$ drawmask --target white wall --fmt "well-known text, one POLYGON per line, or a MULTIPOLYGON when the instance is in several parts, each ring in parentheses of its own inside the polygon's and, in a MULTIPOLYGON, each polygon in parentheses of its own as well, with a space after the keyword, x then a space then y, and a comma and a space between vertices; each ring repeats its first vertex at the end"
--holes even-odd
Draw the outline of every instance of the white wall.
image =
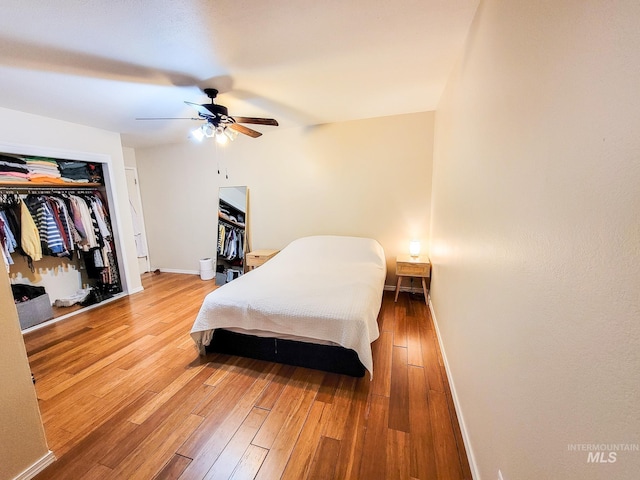
POLYGON ((395 254, 407 252, 410 239, 416 237, 428 243, 434 113, 430 112, 332 124, 303 129, 260 128, 265 134, 257 139, 241 136, 225 147, 217 147, 213 141, 135 150, 144 206, 152 268, 197 271, 199 258, 215 257, 217 199, 219 186, 247 185, 249 190, 249 233, 252 249, 281 248, 299 236, 318 234, 336 234, 374 237, 382 244, 388 259, 388 284, 393 284, 395 254))
POLYGON ((618 451, 615 463, 588 464, 588 451, 569 451, 572 444, 620 444, 640 446, 640 138, 640 28, 640 4, 636 1, 486 1, 481 4, 462 59, 451 79, 437 111, 433 178, 431 258, 434 264, 431 298, 463 419, 481 479, 495 480, 501 468, 504 480, 575 479, 638 479, 640 452, 618 451))
MULTIPOLYGON (((126 288, 130 293, 142 289, 138 271, 132 224, 125 177, 123 152, 119 134, 93 128, 11 110, 0 108, 0 151, 11 151, 19 153, 67 158, 79 160, 108 160, 109 174, 108 182, 113 185, 113 195, 111 207, 113 216, 114 233, 120 241, 119 249, 122 253, 125 265, 120 268, 121 272, 127 272, 123 279, 126 288)), ((66 275, 63 268, 55 275, 66 275)), ((74 293, 73 287, 67 294, 74 293)), ((76 275, 71 275, 75 283, 76 275)), ((48 277, 45 271, 42 278, 48 277)))
POLYGON ((32 383, 28 360, 20 329, 17 313, 5 268, 0 273, 0 345, 0 364, 2 371, 2 387, 0 393, 0 479, 7 480, 15 478, 24 471, 36 464, 49 464, 53 458, 49 453, 39 411, 35 389, 32 383))

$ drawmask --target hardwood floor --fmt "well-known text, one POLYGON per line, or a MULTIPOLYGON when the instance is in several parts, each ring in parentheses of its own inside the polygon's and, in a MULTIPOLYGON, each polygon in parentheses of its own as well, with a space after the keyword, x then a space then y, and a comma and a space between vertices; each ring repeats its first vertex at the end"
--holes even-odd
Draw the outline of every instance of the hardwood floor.
POLYGON ((215 287, 213 282, 202 281, 197 275, 164 274, 143 276, 144 291, 115 301, 24 336, 49 445, 58 460, 35 478, 42 479, 382 479, 472 479, 431 319, 422 297, 412 298, 404 292, 395 304, 392 292, 385 292, 379 319, 380 337, 373 345, 375 375, 372 381, 318 371, 225 355, 199 356, 188 333, 204 296, 215 287))

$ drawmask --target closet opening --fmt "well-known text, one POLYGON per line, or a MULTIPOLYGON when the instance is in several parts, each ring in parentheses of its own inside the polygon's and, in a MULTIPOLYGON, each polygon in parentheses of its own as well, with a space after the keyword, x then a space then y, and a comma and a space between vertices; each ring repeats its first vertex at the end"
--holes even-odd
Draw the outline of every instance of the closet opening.
POLYGON ((0 243, 4 267, 8 273, 23 332, 40 327, 101 303, 123 296, 126 290, 123 264, 112 193, 109 183, 109 157, 101 155, 71 154, 45 156, 6 151, 0 154, 0 243))

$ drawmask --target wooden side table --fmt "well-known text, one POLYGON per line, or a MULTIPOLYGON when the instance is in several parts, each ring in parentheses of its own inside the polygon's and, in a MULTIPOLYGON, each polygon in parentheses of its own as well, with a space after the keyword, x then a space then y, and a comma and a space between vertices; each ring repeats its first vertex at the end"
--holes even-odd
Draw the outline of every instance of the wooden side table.
POLYGON ((265 249, 260 250, 255 250, 250 252, 245 255, 245 261, 247 269, 251 270, 262 265, 277 254, 280 250, 265 249))
POLYGON ((405 254, 396 256, 396 267, 397 283, 395 293, 395 303, 397 300, 401 283, 403 277, 416 277, 421 278, 422 286, 426 303, 428 298, 427 295, 426 281, 425 279, 430 277, 431 264, 429 258, 426 256, 413 257, 407 254, 405 254))

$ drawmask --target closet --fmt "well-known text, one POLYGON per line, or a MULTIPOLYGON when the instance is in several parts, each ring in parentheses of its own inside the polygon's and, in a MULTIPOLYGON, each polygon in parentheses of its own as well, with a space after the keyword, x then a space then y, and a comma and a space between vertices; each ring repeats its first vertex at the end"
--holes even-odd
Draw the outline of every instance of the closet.
POLYGON ((23 330, 46 321, 113 298, 123 293, 121 271, 118 265, 111 213, 101 163, 45 157, 0 153, 0 243, 3 266, 7 269, 23 330))

